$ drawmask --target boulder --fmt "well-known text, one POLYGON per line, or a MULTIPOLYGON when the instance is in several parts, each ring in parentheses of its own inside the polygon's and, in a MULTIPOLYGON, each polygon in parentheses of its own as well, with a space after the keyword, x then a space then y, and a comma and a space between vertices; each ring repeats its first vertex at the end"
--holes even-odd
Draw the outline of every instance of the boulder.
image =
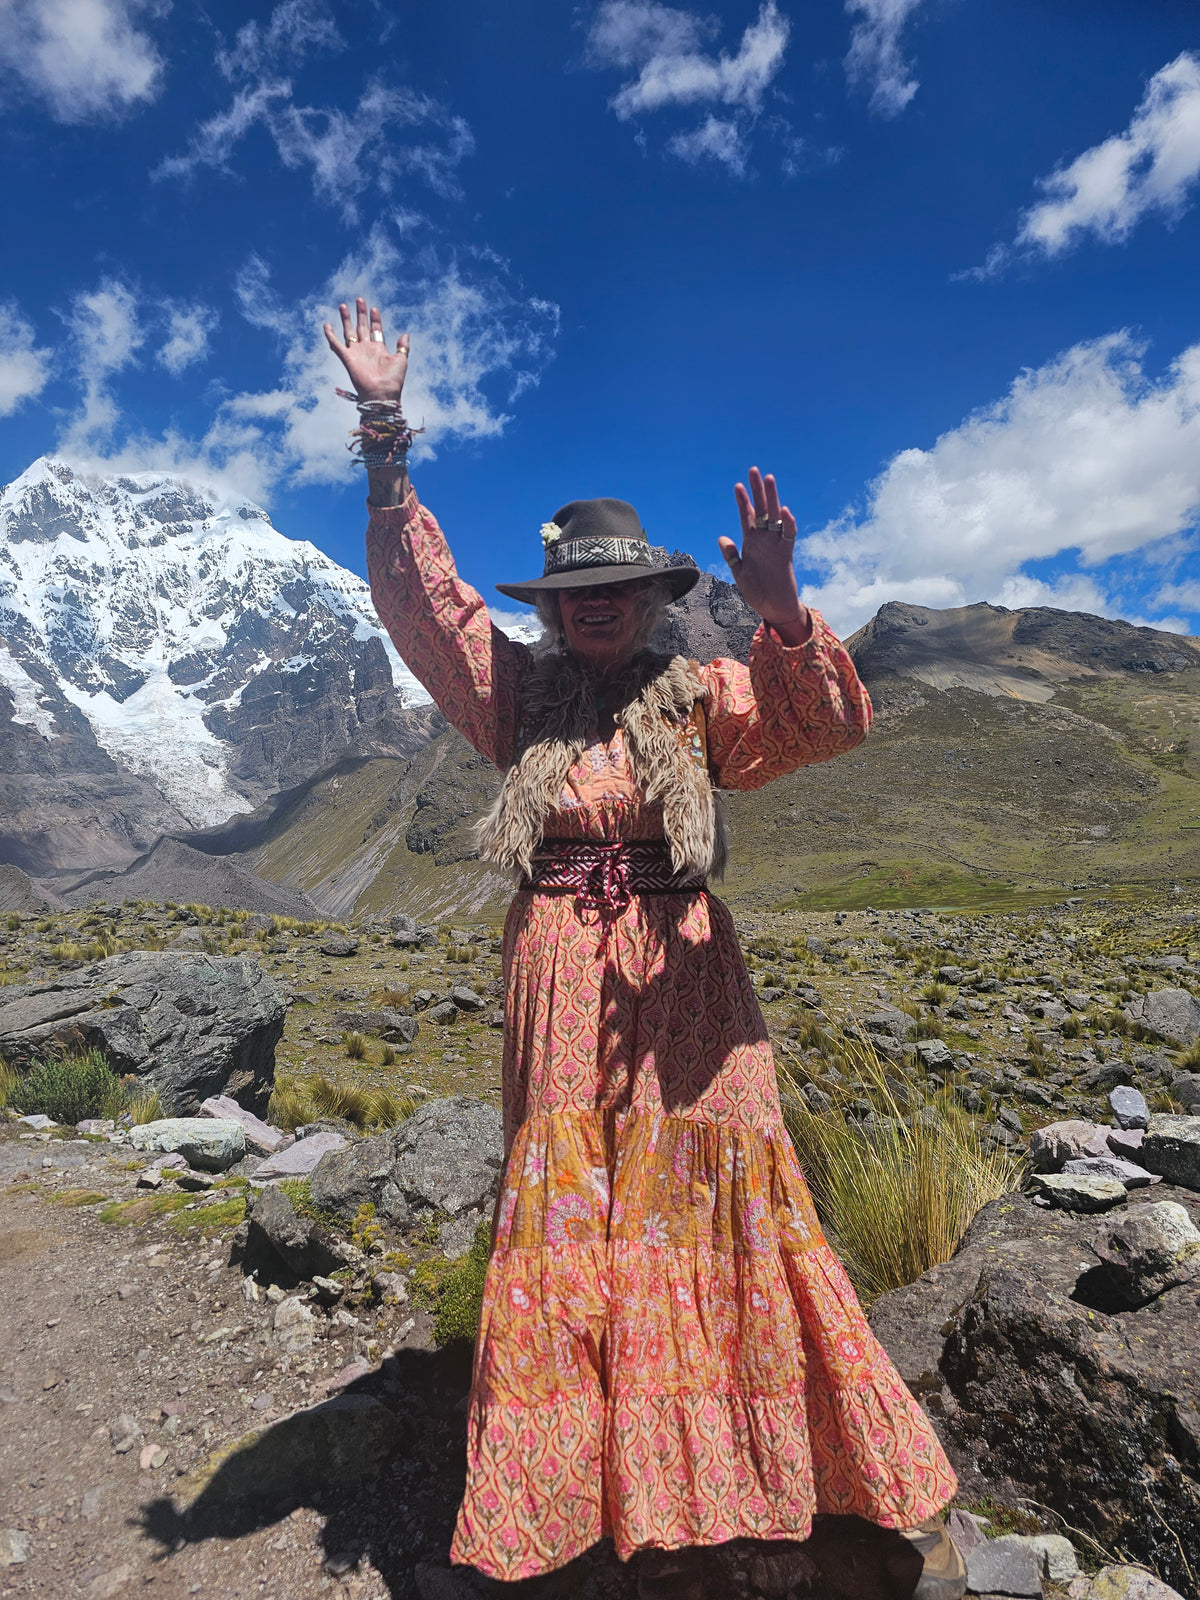
POLYGON ((199 1117, 164 1119, 130 1128, 127 1141, 134 1149, 147 1153, 170 1153, 182 1156, 190 1166, 206 1171, 225 1171, 246 1156, 246 1143, 243 1129, 237 1121, 199 1117))
MULTIPOLYGON (((1196 1283, 1177 1284, 1136 1310, 1118 1303, 1094 1248, 1113 1220, 1037 1207, 1025 1196, 1008 1195, 982 1208, 952 1260, 874 1302, 870 1322, 905 1380, 932 1417, 959 1473, 961 1497, 969 1503, 993 1496, 1011 1505, 1017 1495, 1035 1502, 1104 1543, 1118 1531, 1122 1547, 1186 1589, 1188 1565, 1200 1564, 1200 1375, 1195 1358, 1196 1283)), ((1178 1190, 1166 1196, 1200 1219, 1200 1203, 1178 1190)))
POLYGON ((1151 1116, 1140 1151, 1142 1164, 1149 1170, 1161 1174, 1166 1181, 1194 1190, 1200 1190, 1200 1116, 1183 1116, 1156 1114, 1151 1116))
POLYGON ((1173 1075, 1170 1085, 1170 1093, 1184 1108, 1187 1113, 1194 1115, 1200 1114, 1200 1073, 1186 1071, 1173 1075))
POLYGON ((1105 1211, 1125 1201, 1127 1188, 1120 1178, 1083 1173, 1064 1173, 1057 1174, 1033 1174, 1030 1180, 1029 1191, 1034 1198, 1054 1207, 1077 1212, 1096 1212, 1105 1211))
POLYGON ((1108 1156, 1080 1158, 1066 1162, 1063 1169, 1063 1175, 1080 1175, 1114 1179, 1122 1183, 1127 1190, 1140 1187, 1147 1187, 1161 1182, 1161 1178, 1131 1161, 1113 1154, 1108 1156))
POLYGON ((1108 1096, 1109 1104, 1118 1127, 1122 1129, 1147 1129, 1149 1122, 1149 1110, 1146 1100, 1140 1091, 1133 1086, 1115 1086, 1108 1096))
POLYGON ((1029 1156, 1032 1167, 1038 1172, 1056 1172, 1061 1170, 1067 1160, 1102 1156, 1108 1153, 1107 1130, 1087 1121, 1075 1119, 1050 1124, 1031 1133, 1029 1144, 1029 1156))
POLYGON ((1132 1022, 1139 1023, 1149 1033, 1162 1040, 1185 1048, 1200 1035, 1200 1000, 1186 990, 1175 988, 1166 988, 1133 998, 1124 1008, 1124 1014, 1132 1022))
POLYGON ((1135 1162, 1139 1161, 1141 1148, 1144 1141, 1144 1129, 1123 1129, 1117 1128, 1107 1130, 1107 1142, 1109 1150, 1115 1155, 1124 1159, 1135 1162))
POLYGON ((331 957, 348 958, 357 954, 360 947, 358 941, 352 937, 340 935, 330 935, 319 944, 319 949, 322 954, 331 957))
POLYGON ((1101 1229, 1092 1245, 1118 1298, 1130 1308, 1145 1305, 1169 1289, 1200 1277, 1200 1232, 1181 1203, 1164 1201, 1130 1207, 1120 1218, 1101 1229))
POLYGON ((917 1053, 924 1067, 928 1070, 942 1068, 952 1065, 952 1055, 947 1045, 940 1039, 918 1041, 916 1045, 917 1053))
POLYGON ((480 1011, 486 1008, 486 1002, 482 997, 469 987, 464 985, 459 985, 452 988, 449 998, 458 1009, 465 1011, 480 1011))
POLYGON ((1101 1569, 1093 1579, 1085 1600, 1184 1600, 1180 1593, 1141 1568, 1123 1565, 1112 1565, 1101 1569))
POLYGON ((403 1043, 411 1044, 419 1034, 419 1023, 415 1017, 387 1009, 372 1010, 336 1011, 330 1017, 331 1025, 347 1032, 361 1032, 394 1044, 403 1043))
POLYGON ((1033 1597, 1037 1600, 1042 1596, 1041 1561, 1024 1541, 1009 1536, 988 1540, 972 1549, 966 1558, 968 1588, 972 1593, 1018 1597, 1033 1597))
POLYGON ((345 1148, 348 1142, 345 1136, 335 1131, 319 1131, 296 1141, 261 1164, 254 1172, 254 1185, 274 1183, 285 1178, 309 1176, 325 1155, 345 1148))
POLYGON ((503 1163, 502 1123, 496 1108, 464 1097, 430 1100, 401 1125, 323 1158, 310 1179, 313 1202, 350 1223, 363 1203, 373 1203, 377 1213, 405 1227, 435 1212, 455 1219, 470 1211, 486 1212, 494 1200, 503 1163))
POLYGON ((246 1252, 249 1261, 269 1261, 276 1256, 294 1277, 308 1279, 329 1274, 345 1266, 347 1251, 326 1231, 297 1215, 287 1195, 279 1187, 272 1185, 262 1190, 254 1199, 248 1217, 246 1252))
POLYGON ((283 1029, 287 1005, 283 993, 256 961, 246 958, 132 950, 55 977, 4 989, 0 1012, 0 1055, 19 1069, 50 1049, 95 1047, 103 1051, 116 1073, 136 1075, 159 1090, 165 1104, 178 1113, 194 1113, 205 1098, 224 1093, 251 1110, 264 1111, 273 1083, 275 1047, 283 1029))
POLYGON ((275 1310, 272 1322, 272 1338, 277 1347, 285 1354, 298 1354, 310 1349, 316 1338, 316 1320, 313 1312, 305 1303, 296 1297, 288 1297, 279 1302, 275 1310))
POLYGON ((216 1119, 237 1121, 241 1125, 247 1146, 269 1156, 292 1142, 292 1136, 262 1121, 228 1096, 214 1096, 203 1101, 200 1108, 201 1115, 216 1119))
POLYGON ((446 999, 432 1006, 427 1013, 430 1021, 441 1026, 449 1025, 455 1021, 460 1013, 452 999, 446 999))

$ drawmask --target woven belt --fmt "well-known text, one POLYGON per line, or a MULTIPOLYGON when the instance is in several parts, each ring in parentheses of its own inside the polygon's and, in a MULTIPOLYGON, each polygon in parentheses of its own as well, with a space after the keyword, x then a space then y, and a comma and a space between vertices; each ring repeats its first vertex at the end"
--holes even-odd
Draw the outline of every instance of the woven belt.
POLYGON ((682 878, 673 868, 665 841, 606 842, 547 840, 533 856, 531 873, 520 884, 521 889, 535 892, 574 893, 582 909, 598 910, 607 920, 626 908, 635 894, 648 893, 694 894, 705 889, 705 878, 682 878))

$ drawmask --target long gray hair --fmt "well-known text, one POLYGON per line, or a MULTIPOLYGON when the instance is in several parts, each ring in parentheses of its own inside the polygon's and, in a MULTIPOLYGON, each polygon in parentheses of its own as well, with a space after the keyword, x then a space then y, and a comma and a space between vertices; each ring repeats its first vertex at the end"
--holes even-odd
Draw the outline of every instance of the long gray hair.
MULTIPOLYGON (((635 593, 633 647, 635 653, 647 647, 666 617, 668 607, 672 602, 671 587, 664 577, 649 577, 632 581, 635 593)), ((543 636, 537 647, 545 651, 567 648, 557 591, 541 591, 536 598, 536 610, 543 629, 543 636)))

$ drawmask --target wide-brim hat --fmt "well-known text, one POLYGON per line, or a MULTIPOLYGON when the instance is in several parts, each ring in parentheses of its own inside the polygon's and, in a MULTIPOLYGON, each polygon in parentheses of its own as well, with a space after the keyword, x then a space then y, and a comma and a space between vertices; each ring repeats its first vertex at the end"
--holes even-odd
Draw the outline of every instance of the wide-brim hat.
POLYGON ((672 601, 681 598, 699 581, 699 569, 693 564, 669 566, 662 561, 660 552, 651 546, 634 506, 622 500, 604 498, 571 502, 561 508, 541 530, 545 555, 543 576, 515 584, 496 584, 498 591, 506 596, 532 606, 541 592, 642 580, 651 577, 662 578, 670 587, 672 601))

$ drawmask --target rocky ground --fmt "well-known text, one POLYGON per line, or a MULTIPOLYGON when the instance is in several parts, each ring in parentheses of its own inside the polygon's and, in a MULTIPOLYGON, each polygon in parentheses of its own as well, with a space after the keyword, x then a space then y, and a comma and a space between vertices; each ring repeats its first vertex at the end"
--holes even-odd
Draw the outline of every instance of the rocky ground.
MULTIPOLYGON (((254 1159, 190 1187, 148 1173, 156 1157, 62 1129, 43 1134, 11 1123, 0 1130, 0 1482, 0 1595, 113 1596, 142 1592, 306 1600, 315 1595, 451 1597, 469 1593, 444 1570, 445 1553, 461 1481, 467 1364, 461 1350, 435 1351, 430 1314, 415 1289, 422 1263, 464 1250, 480 1198, 468 1192, 414 1209, 420 1173, 389 1213, 380 1201, 381 1236, 364 1233, 358 1202, 381 1198, 349 1144, 340 1181, 342 1275, 287 1269, 288 1218, 244 1222, 254 1159)), ((869 1119, 878 1111, 853 1079, 844 1043, 867 1039, 903 1082, 951 1089, 995 1144, 1022 1150, 1034 1129, 1067 1118, 1112 1120, 1107 1097, 1115 1084, 1137 1085, 1159 1115, 1200 1105, 1183 1042, 1200 1030, 1200 896, 1168 894, 1115 904, 1101 893, 1028 913, 971 917, 912 911, 744 917, 741 930, 779 1052, 814 1110, 825 1096, 869 1119)), ((388 1088, 420 1100, 467 1094, 482 1109, 499 1101, 499 931, 488 926, 424 930, 403 919, 344 929, 141 903, 49 917, 14 916, 0 935, 8 985, 34 985, 123 949, 168 948, 254 955, 291 998, 277 1060, 280 1077, 324 1073, 344 1084, 388 1088), (351 1034, 362 1034, 365 1055, 346 1054, 351 1034)), ((940 1300, 935 1313, 955 1349, 942 1408, 970 1409, 997 1438, 1012 1422, 978 1399, 979 1353, 1008 1313, 1000 1289, 972 1322, 940 1300)), ((762 1551, 734 1550, 721 1559, 718 1594, 815 1595, 811 1550, 772 1574, 762 1551)), ((627 1596, 631 1577, 602 1550, 566 1578, 565 1593, 627 1596)), ((1047 1290, 1086 1322, 1107 1313, 1080 1306, 1065 1264, 1047 1290)), ((1025 1275, 1036 1276, 1037 1238, 1050 1235, 1025 1199, 1025 1275)), ((1195 1288, 1173 1287, 1171 1321, 1184 1329, 1195 1288)), ((1032 1528, 977 1501, 997 1532, 1032 1528)), ((297 1249, 318 1249, 323 1235, 305 1222, 297 1249)), ((1133 1600, 1127 1585, 1074 1591, 1133 1600)), ((1084 1246, 1065 1234, 1057 1247, 1064 1263, 1084 1246)), ((1086 1545, 1078 1553, 1096 1567, 1106 1552, 1086 1545)), ((1172 1195, 1193 1211, 1195 1184, 1172 1195)))

